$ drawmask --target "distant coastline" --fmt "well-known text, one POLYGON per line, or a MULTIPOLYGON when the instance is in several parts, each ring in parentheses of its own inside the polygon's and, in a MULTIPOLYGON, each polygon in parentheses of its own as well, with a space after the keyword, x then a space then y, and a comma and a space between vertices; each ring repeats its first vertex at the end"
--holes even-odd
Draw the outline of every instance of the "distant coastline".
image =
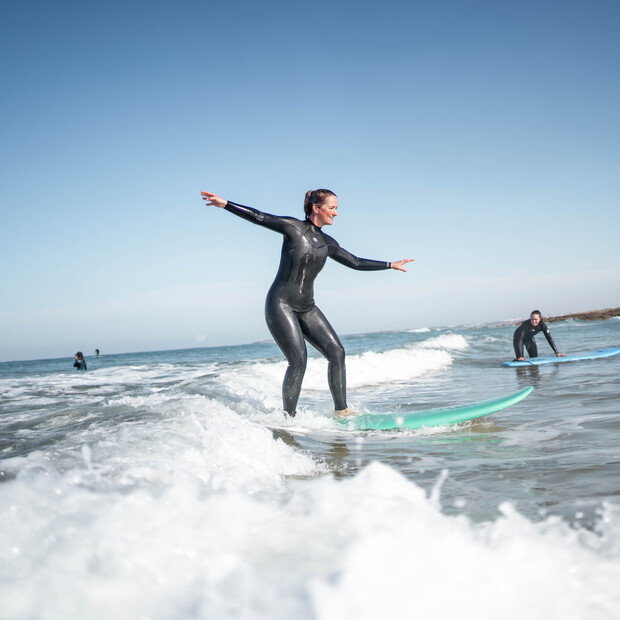
POLYGON ((548 323, 551 322, 569 319, 590 320, 602 320, 618 316, 620 316, 620 307, 612 308, 589 311, 584 312, 553 316, 544 316, 544 321, 548 323))

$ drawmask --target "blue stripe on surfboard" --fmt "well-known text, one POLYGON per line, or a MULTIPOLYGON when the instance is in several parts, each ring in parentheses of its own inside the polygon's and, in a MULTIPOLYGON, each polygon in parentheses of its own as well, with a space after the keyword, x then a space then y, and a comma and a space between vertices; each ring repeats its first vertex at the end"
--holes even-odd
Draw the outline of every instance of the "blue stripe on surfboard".
POLYGON ((586 352, 579 354, 571 354, 564 357, 558 357, 554 356, 533 358, 523 361, 511 361, 503 362, 501 366, 516 367, 521 367, 546 364, 551 363, 557 363, 577 361, 604 358, 614 356, 620 354, 620 346, 610 348, 586 352))

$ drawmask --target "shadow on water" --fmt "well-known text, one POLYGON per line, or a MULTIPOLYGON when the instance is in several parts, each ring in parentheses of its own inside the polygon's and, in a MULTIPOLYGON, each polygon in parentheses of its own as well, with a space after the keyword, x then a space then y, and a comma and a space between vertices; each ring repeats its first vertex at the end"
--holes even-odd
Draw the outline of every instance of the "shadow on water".
POLYGON ((300 449, 301 445, 296 440, 292 434, 282 429, 271 429, 274 439, 279 439, 283 441, 287 445, 294 448, 300 449))
POLYGON ((295 437, 292 433, 282 429, 271 429, 274 439, 280 439, 287 445, 299 450, 310 451, 314 454, 319 456, 328 466, 331 474, 339 478, 349 475, 347 463, 350 457, 350 450, 345 439, 339 438, 335 438, 328 441, 318 441, 306 436, 295 437))
POLYGON ((535 388, 540 386, 547 382, 555 380, 559 375, 560 369, 560 365, 556 364, 551 364, 542 372, 540 367, 534 365, 530 366, 513 368, 512 370, 516 371, 517 382, 520 389, 526 388, 527 386, 531 385, 535 388))

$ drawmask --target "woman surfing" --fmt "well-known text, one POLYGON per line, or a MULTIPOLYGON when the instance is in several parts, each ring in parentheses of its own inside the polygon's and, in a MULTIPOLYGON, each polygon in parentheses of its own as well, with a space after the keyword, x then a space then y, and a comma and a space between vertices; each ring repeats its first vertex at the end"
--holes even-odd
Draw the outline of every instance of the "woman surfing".
POLYGON ((314 301, 313 284, 328 257, 352 269, 370 271, 392 269, 405 272, 404 265, 414 259, 405 259, 394 262, 380 261, 360 258, 343 249, 333 238, 323 232, 323 226, 332 225, 338 209, 338 200, 335 193, 324 188, 306 192, 304 204, 305 220, 273 215, 228 201, 211 192, 200 192, 206 204, 225 209, 241 218, 284 235, 279 270, 266 298, 265 315, 269 330, 288 361, 282 388, 284 412, 294 418, 307 363, 306 340, 328 360, 328 383, 334 401, 335 418, 357 413, 348 409, 346 399, 345 351, 336 333, 314 301))

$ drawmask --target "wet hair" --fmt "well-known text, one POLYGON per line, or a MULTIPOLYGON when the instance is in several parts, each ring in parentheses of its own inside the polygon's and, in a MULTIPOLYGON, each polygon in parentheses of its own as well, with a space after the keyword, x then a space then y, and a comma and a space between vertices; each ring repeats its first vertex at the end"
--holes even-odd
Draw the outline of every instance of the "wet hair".
POLYGON ((533 315, 538 315, 542 321, 542 313, 538 310, 533 310, 530 314, 530 318, 533 315))
POLYGON ((304 211, 307 218, 311 216, 312 212, 312 208, 313 204, 318 204, 316 205, 322 206, 323 204, 330 195, 336 197, 336 195, 333 191, 326 189, 317 189, 306 192, 304 203, 304 211))

